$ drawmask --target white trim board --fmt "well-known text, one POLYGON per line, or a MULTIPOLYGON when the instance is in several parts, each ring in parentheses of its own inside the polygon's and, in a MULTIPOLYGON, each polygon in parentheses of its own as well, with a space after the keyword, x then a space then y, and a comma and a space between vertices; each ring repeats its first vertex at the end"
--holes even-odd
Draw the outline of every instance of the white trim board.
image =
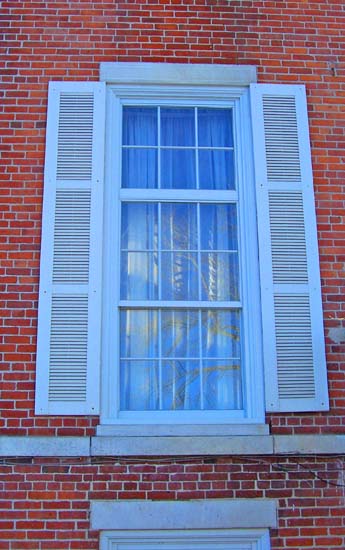
POLYGON ((163 544, 167 550, 193 550, 201 548, 207 550, 269 550, 270 546, 269 533, 268 529, 264 529, 220 530, 216 529, 210 530, 180 530, 177 529, 173 530, 108 531, 100 532, 100 550, 128 550, 129 547, 133 550, 143 550, 149 548, 152 550, 160 550, 163 544))

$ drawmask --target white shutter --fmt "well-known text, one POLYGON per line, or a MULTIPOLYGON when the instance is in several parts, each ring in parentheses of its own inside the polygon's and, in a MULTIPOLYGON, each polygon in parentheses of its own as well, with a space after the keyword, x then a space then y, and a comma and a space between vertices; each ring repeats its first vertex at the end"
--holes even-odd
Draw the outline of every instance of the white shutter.
POLYGON ((36 414, 97 414, 99 409, 100 363, 102 231, 105 105, 105 85, 98 83, 59 82, 49 85, 42 234, 39 309, 36 381, 36 414))
POLYGON ((259 248, 264 350, 266 407, 268 411, 307 411, 328 409, 328 398, 323 325, 316 225, 305 90, 303 86, 258 84, 251 87, 251 102, 253 122, 255 173, 256 181, 259 248))

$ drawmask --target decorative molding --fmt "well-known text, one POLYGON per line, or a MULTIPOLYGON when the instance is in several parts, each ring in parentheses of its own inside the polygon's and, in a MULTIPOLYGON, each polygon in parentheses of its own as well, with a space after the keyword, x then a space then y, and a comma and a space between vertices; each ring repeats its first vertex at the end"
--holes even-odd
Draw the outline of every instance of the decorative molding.
POLYGON ((112 529, 116 530, 159 529, 201 529, 260 528, 275 528, 277 524, 277 502, 273 499, 215 499, 180 501, 91 501, 91 529, 98 530, 112 529))
POLYGON ((256 66, 250 65, 195 64, 163 63, 108 62, 100 63, 100 80, 110 84, 137 84, 192 85, 223 86, 248 86, 250 83, 257 83, 256 66))

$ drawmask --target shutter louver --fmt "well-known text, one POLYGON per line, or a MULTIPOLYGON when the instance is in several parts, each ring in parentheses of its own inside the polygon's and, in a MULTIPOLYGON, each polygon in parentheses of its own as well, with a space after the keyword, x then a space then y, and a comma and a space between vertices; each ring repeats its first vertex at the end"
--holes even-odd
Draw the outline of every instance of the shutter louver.
POLYGON ((49 90, 44 198, 43 213, 37 358, 36 385, 36 414, 97 414, 99 410, 101 297, 101 256, 104 152, 105 92, 103 83, 51 83, 49 90))
POLYGON ((257 199, 264 356, 266 405, 267 411, 307 411, 328 409, 328 399, 322 311, 316 225, 305 92, 303 86, 277 85, 253 85, 251 89, 254 147, 254 155, 257 199))

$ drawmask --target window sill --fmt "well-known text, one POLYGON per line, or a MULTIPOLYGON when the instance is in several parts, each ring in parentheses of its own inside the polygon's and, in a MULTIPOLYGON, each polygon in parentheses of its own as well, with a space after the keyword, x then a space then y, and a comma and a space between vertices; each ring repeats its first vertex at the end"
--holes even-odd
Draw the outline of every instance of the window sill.
POLYGON ((128 456, 143 456, 148 455, 155 456, 235 455, 273 454, 273 442, 272 437, 268 435, 268 426, 263 424, 250 425, 210 425, 206 426, 174 425, 158 425, 144 426, 140 425, 98 426, 96 437, 92 438, 91 447, 91 453, 95 456, 109 455, 128 456))

